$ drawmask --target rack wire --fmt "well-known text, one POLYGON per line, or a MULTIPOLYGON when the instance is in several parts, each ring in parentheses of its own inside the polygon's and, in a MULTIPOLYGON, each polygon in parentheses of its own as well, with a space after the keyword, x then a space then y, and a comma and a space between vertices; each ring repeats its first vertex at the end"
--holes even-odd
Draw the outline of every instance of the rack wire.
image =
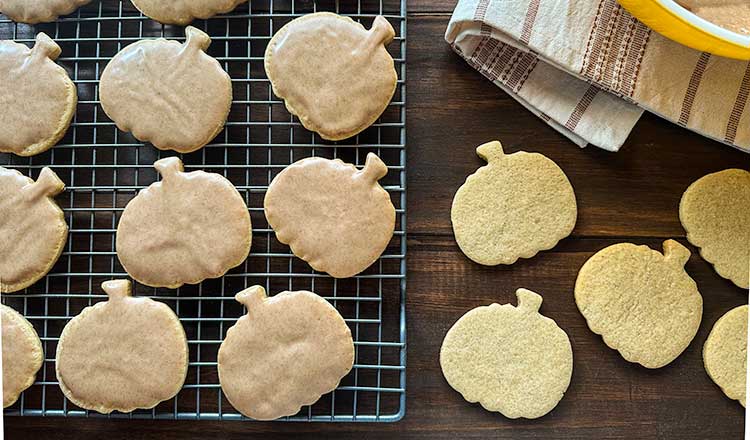
POLYGON ((164 419, 244 419, 221 394, 216 368, 216 354, 227 329, 245 312, 232 296, 249 285, 262 284, 271 295, 283 290, 311 290, 326 298, 338 309, 351 328, 355 343, 355 367, 336 390, 285 421, 397 421, 405 411, 405 285, 406 281, 405 68, 406 20, 405 0, 366 0, 338 1, 252 0, 230 13, 192 23, 212 36, 210 52, 232 77, 234 100, 227 125, 212 143, 197 152, 181 155, 186 168, 220 173, 233 182, 248 204, 253 224, 253 245, 247 261, 224 277, 173 290, 151 288, 135 283, 134 292, 166 303, 178 314, 187 334, 190 354, 187 381, 178 395, 152 409, 105 416, 78 408, 64 397, 56 381, 54 359, 58 338, 65 324, 87 306, 105 299, 100 282, 127 276, 115 253, 115 230, 123 208, 136 192, 158 179, 152 162, 175 153, 160 151, 118 130, 98 104, 98 79, 105 65, 122 47, 144 38, 164 37, 184 41, 184 28, 159 24, 140 14, 127 0, 95 1, 53 23, 33 26, 17 24, 0 15, 0 39, 11 39, 31 45, 37 32, 45 32, 63 48, 59 62, 77 85, 79 100, 76 116, 64 139, 51 150, 28 159, 0 153, 0 165, 16 169, 36 180, 42 167, 50 166, 68 186, 57 200, 64 211, 70 230, 65 250, 50 274, 22 293, 3 295, 2 302, 21 312, 33 324, 42 341, 46 358, 34 384, 3 414, 13 416, 69 416, 164 419), (399 79, 396 94, 384 114, 374 125, 353 139, 338 143, 327 142, 307 130, 287 112, 282 101, 274 95, 263 68, 263 51, 274 32, 295 17, 318 11, 331 11, 350 16, 369 27, 375 16, 382 15, 390 21, 398 36, 388 47, 395 60, 399 79), (277 241, 263 214, 262 201, 269 182, 287 165, 307 156, 335 157, 362 166, 368 152, 376 152, 388 166, 389 174, 380 182, 389 192, 397 212, 396 234, 381 258, 365 272, 351 279, 337 280, 315 271, 291 254, 289 248, 277 241))

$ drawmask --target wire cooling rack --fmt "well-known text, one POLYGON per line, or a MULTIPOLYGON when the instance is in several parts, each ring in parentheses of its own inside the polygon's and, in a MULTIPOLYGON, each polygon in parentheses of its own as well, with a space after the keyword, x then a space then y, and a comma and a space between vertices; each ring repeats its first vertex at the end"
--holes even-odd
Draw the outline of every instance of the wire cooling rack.
MULTIPOLYGON (((227 126, 210 145, 194 153, 182 155, 186 169, 200 169, 224 175, 234 183, 248 204, 253 224, 253 246, 247 261, 224 277, 175 290, 155 289, 136 284, 134 294, 150 296, 171 306, 179 316, 188 336, 190 360, 186 384, 178 396, 151 409, 107 417, 169 419, 243 419, 221 393, 216 370, 217 349, 227 330, 244 311, 232 296, 249 285, 262 284, 271 295, 283 290, 311 290, 326 298, 341 312, 352 330, 356 351, 354 368, 337 389, 286 421, 394 421, 403 417, 405 405, 405 182, 405 2, 401 0, 306 1, 252 0, 228 14, 192 23, 212 36, 209 51, 232 77, 234 101, 227 126), (369 27, 376 14, 386 16, 396 31, 396 40, 387 47, 394 57, 399 78, 396 94, 386 112, 373 126, 355 138, 341 143, 326 142, 302 127, 273 93, 263 69, 263 51, 274 32, 297 16, 323 10, 349 15, 369 27), (316 272, 277 241, 264 216, 261 203, 270 180, 287 165, 307 156, 335 157, 362 166, 369 151, 379 154, 390 170, 381 183, 389 191, 397 211, 396 234, 383 256, 367 271, 351 279, 337 280, 316 272)), ((158 179, 152 162, 175 153, 162 152, 119 131, 101 109, 97 94, 99 76, 109 60, 123 47, 143 38, 164 37, 183 41, 184 28, 162 25, 142 16, 128 1, 96 1, 53 23, 33 26, 13 23, 0 14, 0 39, 11 39, 31 45, 36 32, 46 32, 63 48, 59 61, 77 85, 79 100, 76 117, 64 140, 47 152, 27 159, 0 153, 0 164, 36 178, 43 166, 50 166, 68 186, 58 198, 71 231, 64 252, 50 274, 22 293, 3 296, 3 302, 22 312, 34 326, 42 340, 46 359, 36 381, 4 415, 106 417, 97 413, 85 411, 65 399, 56 381, 54 359, 58 338, 64 325, 85 307, 105 298, 99 286, 103 281, 127 276, 114 253, 116 226, 125 204, 141 189, 158 179)))

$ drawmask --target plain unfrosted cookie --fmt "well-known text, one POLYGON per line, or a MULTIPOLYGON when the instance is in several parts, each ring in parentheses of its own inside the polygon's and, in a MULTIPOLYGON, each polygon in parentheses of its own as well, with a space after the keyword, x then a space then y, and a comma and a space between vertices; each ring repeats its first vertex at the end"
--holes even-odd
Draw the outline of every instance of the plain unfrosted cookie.
POLYGON ((102 73, 99 91, 102 107, 120 130, 132 133, 138 140, 151 143, 158 149, 189 153, 206 145, 222 130, 229 114, 232 100, 232 90, 231 79, 216 60, 205 53, 211 41, 208 35, 194 27, 187 27, 185 31, 188 40, 184 43, 162 39, 142 40, 124 48, 111 60, 102 73))
POLYGON ((552 160, 538 153, 519 152, 507 155, 498 140, 479 146, 476 150, 478 155, 489 163, 469 176, 456 193, 451 210, 451 219, 456 240, 463 253, 472 260, 483 265, 512 264, 519 258, 531 258, 540 251, 550 249, 573 231, 577 216, 577 206, 573 189, 565 174, 552 160))
POLYGON ((56 262, 61 254, 67 239, 68 229, 63 212, 52 197, 63 191, 65 185, 50 168, 43 168, 36 182, 17 171, 0 167, 0 235, 0 293, 16 292, 30 286, 46 275, 56 262))
POLYGON ((653 369, 663 367, 678 357, 688 346, 695 336, 702 318, 703 304, 702 298, 693 279, 685 272, 684 267, 690 256, 689 250, 674 240, 666 240, 663 244, 664 254, 649 248, 628 243, 621 243, 610 246, 594 254, 580 269, 575 286, 575 300, 590 329, 603 337, 604 342, 611 348, 619 351, 624 359, 653 369))
POLYGON ((313 404, 324 394, 334 390, 352 368, 354 359, 354 346, 350 330, 338 311, 324 299, 309 291, 282 292, 269 299, 261 286, 253 286, 237 294, 235 299, 247 307, 247 314, 228 330, 218 352, 218 373, 222 390, 231 404, 245 416, 260 420, 270 420, 296 414, 302 406, 313 404))
POLYGON ((393 235, 395 227, 395 210, 388 193, 377 183, 387 172, 387 166, 374 154, 369 152, 364 169, 360 170, 340 160, 331 160, 317 157, 305 158, 289 166, 276 176, 270 184, 264 200, 264 209, 269 224, 274 230, 280 243, 288 244, 295 255, 306 261, 316 270, 326 272, 337 278, 347 278, 360 273, 376 261, 386 248, 393 235))
POLYGON ((80 7, 90 2, 92 0, 0 0, 0 13, 4 14, 14 21, 31 24, 53 22, 60 16, 66 15, 71 13, 80 7))
POLYGON ((22 392, 33 384, 36 374, 43 364, 44 356, 41 342, 33 327, 20 313, 5 305, 0 304, 0 319, 2 326, 2 359, 3 363, 2 374, 3 405, 4 409, 14 404, 22 392))
POLYGON ((743 407, 746 406, 747 350, 748 341, 747 337, 748 327, 748 305, 743 305, 730 310, 715 323, 705 343, 703 350, 703 360, 706 371, 710 377, 730 399, 739 401, 743 407))
POLYGON ((329 140, 341 140, 356 135, 374 123, 387 107, 396 90, 397 78, 393 59, 384 47, 393 40, 395 33, 389 22, 382 16, 376 16, 370 31, 348 17, 326 12, 320 12, 300 17, 283 26, 272 38, 266 49, 264 65, 275 95, 283 99, 289 112, 297 116, 306 128, 329 140))
POLYGON ((113 411, 129 412, 138 409, 147 409, 173 397, 179 392, 186 378, 188 362, 188 347, 185 332, 176 315, 167 305, 144 297, 132 297, 129 280, 113 280, 102 283, 102 289, 110 296, 108 300, 85 308, 64 327, 58 343, 56 357, 56 375, 65 396, 76 405, 82 408, 107 414, 113 411))
POLYGON ((22 156, 30 156, 38 154, 54 146, 64 135, 69 126, 74 114, 77 102, 77 90, 64 68, 54 62, 61 53, 60 47, 44 33, 38 33, 33 48, 11 41, 0 41, 0 74, 2 91, 0 98, 0 152, 12 153, 22 156))
POLYGON ((680 220, 687 233, 687 239, 694 245, 700 248, 700 254, 707 261, 713 264, 716 271, 722 277, 730 280, 740 287, 746 289, 750 288, 750 172, 739 169, 729 169, 704 176, 691 184, 682 197, 679 209, 680 220))
POLYGON ((543 297, 526 289, 518 289, 516 293, 518 300, 518 306, 493 304, 472 309, 460 318, 446 334, 440 352, 440 363, 443 374, 450 385, 472 403, 479 402, 486 410, 499 412, 511 419, 522 417, 529 419, 541 417, 553 409, 562 398, 570 383, 573 365, 572 348, 567 334, 552 320, 538 313, 543 297))
POLYGON ((206 19, 218 14, 227 13, 248 0, 172 0, 168 1, 162 0, 132 0, 134 6, 145 15, 155 20, 165 24, 185 25, 197 18, 206 19))
POLYGON ((248 209, 242 197, 230 181, 218 174, 201 171, 185 172, 181 161, 176 157, 169 157, 153 163, 163 178, 141 191, 126 205, 117 228, 116 249, 119 260, 129 275, 141 283, 154 287, 176 288, 184 284, 197 284, 205 279, 221 277, 230 269, 239 265, 247 258, 251 246, 252 228, 248 209))

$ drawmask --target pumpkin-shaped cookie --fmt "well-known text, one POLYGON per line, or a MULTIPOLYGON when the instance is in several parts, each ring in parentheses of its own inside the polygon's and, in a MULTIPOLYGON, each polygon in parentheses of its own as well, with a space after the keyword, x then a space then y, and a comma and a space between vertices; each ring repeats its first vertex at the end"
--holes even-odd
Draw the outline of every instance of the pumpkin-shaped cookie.
POLYGON ((574 191, 565 174, 552 160, 538 153, 516 152, 507 156, 498 140, 478 146, 476 153, 489 163, 470 175, 455 194, 451 210, 451 219, 456 241, 464 254, 475 262, 486 265, 512 264, 519 258, 531 258, 540 251, 550 249, 571 233, 576 223, 577 209, 574 191))
POLYGON ((707 261, 713 264, 716 271, 722 277, 730 280, 745 290, 750 287, 750 172, 739 169, 729 169, 704 176, 688 187, 681 200, 679 210, 680 221, 687 232, 687 239, 694 245, 700 248, 700 255, 707 261))
POLYGON ((541 417, 553 409, 562 398, 570 383, 573 365, 572 348, 567 334, 551 319, 539 314, 542 297, 526 289, 518 289, 516 293, 518 300, 518 306, 493 304, 472 309, 460 318, 450 329, 444 339, 440 352, 440 365, 447 382, 468 401, 473 403, 478 402, 487 410, 500 412, 505 416, 513 419, 521 417, 531 419, 541 417))
POLYGON ((378 259, 390 241, 395 229, 395 209, 387 192, 377 183, 387 172, 387 168, 376 154, 368 153, 364 169, 358 170, 352 165, 337 159, 332 160, 316 157, 303 159, 287 167, 272 180, 264 200, 265 214, 279 241, 290 246, 293 253, 310 264, 315 270, 327 272, 337 278, 351 277, 363 271, 378 259))
POLYGON ((138 9, 145 15, 155 20, 165 24, 185 25, 197 18, 203 19, 207 19, 215 15, 229 12, 242 3, 249 0, 172 0, 168 1, 160 0, 132 0, 134 6, 138 9))
POLYGON ((231 79, 216 60, 205 53, 211 41, 208 35, 194 27, 186 27, 187 42, 183 43, 163 39, 143 40, 125 47, 111 60, 102 73, 99 91, 102 107, 120 130, 131 132, 139 140, 152 143, 156 148, 187 153, 201 148, 213 139, 222 129, 228 117, 232 100, 231 79))
POLYGON ((305 127, 320 134, 326 140, 341 140, 356 135, 374 123, 387 107, 395 91, 397 80, 393 59, 384 47, 394 39, 395 33, 389 22, 382 16, 376 17, 369 31, 350 18, 326 12, 320 12, 300 17, 283 26, 273 37, 267 46, 264 65, 275 95, 283 99, 289 112, 297 116, 305 127))
POLYGON ((132 297, 129 280, 113 280, 102 283, 102 289, 110 296, 108 300, 85 308, 64 327, 58 343, 56 355, 56 375, 64 395, 78 407, 107 414, 113 411, 129 412, 139 408, 147 409, 173 397, 179 392, 186 378, 188 362, 188 347, 185 332, 176 315, 167 305, 144 297, 132 297))
POLYGON ((743 305, 730 310, 715 323, 705 343, 703 350, 703 356, 704 366, 709 376, 722 390, 731 399, 739 401, 742 406, 746 406, 747 353, 748 345, 748 305, 743 305))
POLYGON ((0 292, 7 293, 21 290, 33 284, 47 274, 54 265, 61 254, 67 239, 68 228, 62 211, 52 197, 64 190, 64 184, 50 168, 43 168, 36 182, 16 171, 0 167, 0 235, 0 292))
POLYGON ((201 171, 184 172, 182 163, 176 156, 158 160, 154 165, 162 177, 162 181, 154 183, 142 191, 128 203, 123 212, 117 228, 116 249, 119 260, 129 275, 141 283, 155 287, 176 288, 184 284, 196 284, 208 278, 216 278, 242 263, 247 257, 251 246, 252 228, 248 209, 242 197, 230 181, 218 174, 201 171))
POLYGON ((302 406, 314 403, 324 394, 334 390, 352 368, 354 359, 354 346, 350 330, 338 311, 324 299, 309 291, 282 292, 269 299, 261 286, 253 286, 237 294, 235 299, 247 307, 247 314, 228 330, 218 352, 218 374, 222 389, 232 406, 246 416, 260 420, 269 420, 296 414, 302 406))
POLYGON ((2 327, 2 377, 3 407, 6 408, 14 404, 22 392, 33 384, 35 376, 43 364, 44 356, 41 342, 33 326, 22 315, 6 305, 0 304, 0 319, 2 327))
POLYGON ((90 2, 92 0, 0 0, 0 14, 6 15, 13 21, 32 24, 51 22, 55 21, 60 16, 70 14, 80 7, 90 2))
POLYGON ((11 41, 0 41, 0 77, 1 81, 0 104, 0 152, 12 153, 22 156, 32 156, 47 150, 58 142, 65 134, 73 117, 77 102, 77 93, 76 88, 64 68, 54 62, 61 53, 60 47, 44 33, 38 33, 33 48, 11 41))
POLYGON ((619 351, 623 358, 648 368, 660 368, 672 362, 686 349, 697 333, 702 316, 702 298, 693 279, 685 272, 684 267, 690 256, 690 251, 674 240, 668 240, 663 243, 664 254, 649 248, 628 243, 621 243, 610 246, 594 254, 581 268, 575 284, 575 300, 590 329, 603 337, 604 342, 611 348, 619 351))

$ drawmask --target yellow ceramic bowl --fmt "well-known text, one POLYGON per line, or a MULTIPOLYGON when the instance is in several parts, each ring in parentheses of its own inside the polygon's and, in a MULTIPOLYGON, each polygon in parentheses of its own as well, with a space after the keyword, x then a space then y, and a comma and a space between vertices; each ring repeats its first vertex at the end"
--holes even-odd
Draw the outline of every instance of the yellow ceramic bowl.
POLYGON ((668 38, 695 49, 726 57, 744 60, 750 60, 750 37, 727 30, 695 15, 672 0, 618 0, 623 7, 645 24, 668 38))

